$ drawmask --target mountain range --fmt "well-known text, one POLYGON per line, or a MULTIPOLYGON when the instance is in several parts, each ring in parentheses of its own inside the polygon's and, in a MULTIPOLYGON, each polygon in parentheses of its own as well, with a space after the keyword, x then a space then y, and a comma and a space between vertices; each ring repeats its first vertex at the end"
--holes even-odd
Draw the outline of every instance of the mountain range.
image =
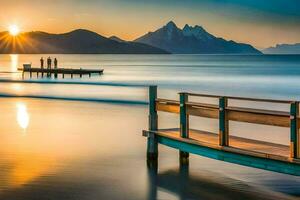
POLYGON ((91 31, 82 29, 75 30, 67 33, 59 34, 53 34, 39 31, 22 33, 16 37, 10 36, 8 32, 0 32, 0 53, 26 53, 30 54, 41 53, 82 54, 166 54, 170 53, 179 54, 261 54, 261 52, 248 44, 238 43, 234 41, 216 37, 208 32, 200 26, 193 26, 185 25, 183 29, 178 28, 176 24, 171 21, 161 28, 153 32, 150 32, 132 41, 125 41, 115 36, 108 38, 91 31))
POLYGON ((248 44, 234 42, 233 40, 228 41, 222 38, 215 37, 215 36, 207 32, 203 27, 199 26, 193 26, 185 25, 183 29, 178 28, 174 22, 170 21, 170 22, 161 28, 153 32, 149 32, 149 33, 133 41, 146 44, 159 48, 160 48, 172 53, 181 54, 261 54, 261 52, 248 44))
POLYGON ((11 37, 8 32, 4 32, 0 33, 0 53, 4 54, 5 53, 26 53, 30 54, 45 53, 49 54, 53 53, 66 54, 164 54, 168 53, 167 51, 145 44, 134 42, 119 42, 115 40, 104 37, 96 33, 87 30, 79 29, 68 33, 60 34, 53 34, 42 32, 29 32, 20 34, 18 37, 11 37))
POLYGON ((268 54, 300 54, 300 43, 295 43, 297 44, 279 44, 274 47, 271 47, 263 50, 263 53, 268 54))

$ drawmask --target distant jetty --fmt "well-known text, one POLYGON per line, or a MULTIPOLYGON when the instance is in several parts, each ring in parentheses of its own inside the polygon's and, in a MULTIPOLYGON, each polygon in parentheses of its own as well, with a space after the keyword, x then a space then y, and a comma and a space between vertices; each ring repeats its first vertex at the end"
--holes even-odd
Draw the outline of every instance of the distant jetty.
POLYGON ((97 74, 102 75, 104 71, 104 69, 86 69, 78 68, 80 69, 64 68, 58 68, 50 69, 44 68, 32 67, 31 64, 23 64, 23 68, 18 68, 19 71, 22 71, 22 77, 24 78, 25 73, 29 73, 30 74, 30 78, 32 78, 32 74, 35 73, 38 78, 41 73, 41 77, 44 77, 44 75, 51 78, 53 74, 54 78, 58 78, 58 75, 61 74, 63 79, 64 77, 65 79, 65 75, 70 75, 72 79, 74 75, 79 75, 80 79, 81 77, 82 79, 83 75, 87 75, 91 78, 92 74, 97 74))

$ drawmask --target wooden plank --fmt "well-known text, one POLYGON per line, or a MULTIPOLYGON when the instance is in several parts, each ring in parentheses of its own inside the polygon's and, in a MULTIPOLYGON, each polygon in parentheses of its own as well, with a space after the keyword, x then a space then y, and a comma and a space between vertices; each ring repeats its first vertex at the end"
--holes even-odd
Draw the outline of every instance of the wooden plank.
POLYGON ((177 105, 179 106, 180 102, 176 100, 165 99, 161 98, 157 98, 156 101, 156 102, 160 102, 165 103, 177 105))
POLYGON ((191 93, 186 93, 190 96, 200 97, 213 98, 219 98, 222 97, 218 95, 206 94, 192 93, 191 93))
POLYGON ((219 109, 217 108, 208 107, 199 105, 200 104, 196 105, 189 104, 187 107, 187 112, 189 115, 202 117, 209 118, 218 119, 219 117, 219 109))
POLYGON ((251 113, 266 114, 279 116, 283 116, 288 117, 290 116, 289 112, 279 111, 270 110, 258 109, 251 108, 235 107, 228 107, 225 109, 230 110, 245 112, 251 113))
MULTIPOLYGON (((290 116, 288 112, 276 111, 258 109, 246 108, 231 107, 227 107, 226 110, 228 116, 228 120, 240 122, 255 123, 255 124, 270 125, 282 127, 290 127, 290 122, 289 118, 290 116)), ((202 117, 215 119, 219 119, 219 110, 217 106, 212 104, 207 104, 193 103, 189 102, 187 105, 187 114, 189 115, 202 117)), ((157 99, 156 104, 156 110, 173 113, 179 113, 179 102, 177 101, 165 100, 161 99, 157 99)))
POLYGON ((214 108, 217 109, 219 108, 218 105, 214 104, 203 103, 193 102, 188 102, 185 104, 197 107, 214 108))
POLYGON ((180 110, 179 103, 178 101, 174 101, 161 99, 157 99, 156 102, 156 109, 157 111, 161 111, 166 112, 179 114, 180 110))
POLYGON ((265 125, 269 125, 283 127, 288 127, 290 126, 289 113, 270 111, 253 109, 243 108, 236 108, 230 107, 226 109, 227 111, 228 119, 233 121, 242 122, 252 123, 265 125))
MULTIPOLYGON (((236 100, 251 101, 262 102, 279 103, 284 104, 288 104, 294 101, 288 100, 277 100, 269 99, 255 98, 239 97, 228 96, 224 96, 225 97, 229 99, 236 100)), ((219 98, 223 96, 207 94, 190 93, 186 93, 190 96, 204 97, 213 98, 219 98)))

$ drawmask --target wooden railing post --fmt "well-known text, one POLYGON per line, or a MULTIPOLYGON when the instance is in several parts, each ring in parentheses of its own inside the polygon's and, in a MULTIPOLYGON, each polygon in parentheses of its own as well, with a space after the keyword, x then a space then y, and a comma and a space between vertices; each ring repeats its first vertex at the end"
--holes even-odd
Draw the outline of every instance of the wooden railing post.
POLYGON ((219 100, 219 145, 222 146, 228 146, 229 144, 229 136, 228 125, 228 121, 226 112, 226 108, 228 103, 228 99, 225 97, 220 97, 219 100))
POLYGON ((299 109, 299 102, 292 102, 290 106, 290 157, 293 158, 299 158, 299 129, 297 117, 298 117, 299 109))
MULTIPOLYGON (((156 131, 158 128, 158 117, 156 108, 157 90, 157 86, 150 86, 149 89, 149 130, 152 131, 156 131)), ((147 147, 147 160, 157 160, 158 156, 158 144, 155 134, 151 134, 148 136, 147 147)))
MULTIPOLYGON (((189 117, 187 114, 186 102, 188 101, 188 94, 186 93, 180 93, 180 136, 183 138, 189 138, 189 117)), ((184 163, 188 163, 188 161, 189 153, 187 152, 180 151, 180 162, 184 164, 184 163)))

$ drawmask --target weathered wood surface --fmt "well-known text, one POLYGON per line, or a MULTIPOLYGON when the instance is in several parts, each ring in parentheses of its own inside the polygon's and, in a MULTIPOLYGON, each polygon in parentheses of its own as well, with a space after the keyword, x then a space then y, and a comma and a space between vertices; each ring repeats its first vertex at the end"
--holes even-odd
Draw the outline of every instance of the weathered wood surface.
POLYGON ((253 123, 257 124, 268 125, 284 127, 289 127, 290 125, 290 116, 288 112, 263 110, 259 109, 240 108, 232 107, 230 107, 226 108, 226 109, 228 113, 228 119, 233 121, 244 122, 253 123))
POLYGON ((157 111, 161 111, 173 113, 179 114, 180 109, 179 104, 180 104, 179 101, 170 100, 162 99, 157 99, 156 102, 156 109, 157 111))
POLYGON ((180 129, 175 129, 160 129, 157 131, 151 131, 151 132, 164 137, 171 138, 178 140, 178 141, 187 142, 201 146, 205 146, 211 148, 224 151, 231 152, 244 155, 253 156, 263 158, 272 159, 281 161, 297 163, 300 164, 300 159, 293 159, 289 158, 290 152, 289 146, 267 142, 249 139, 234 136, 230 136, 229 141, 229 146, 219 146, 219 138, 218 134, 216 134, 204 131, 196 130, 189 130, 189 139, 180 137, 180 129))
MULTIPOLYGON (((225 108, 227 115, 228 120, 232 121, 252 123, 265 125, 269 125, 283 127, 290 127, 290 116, 289 112, 277 111, 266 110, 260 109, 244 108, 234 107, 227 107, 225 108)), ((202 103, 189 102, 186 104, 187 108, 187 114, 194 116, 204 117, 208 118, 219 119, 219 109, 218 105, 202 103)), ((178 101, 173 100, 157 99, 156 109, 159 111, 174 113, 178 114, 180 109, 178 101)), ((300 122, 299 118, 298 121, 300 122)))

